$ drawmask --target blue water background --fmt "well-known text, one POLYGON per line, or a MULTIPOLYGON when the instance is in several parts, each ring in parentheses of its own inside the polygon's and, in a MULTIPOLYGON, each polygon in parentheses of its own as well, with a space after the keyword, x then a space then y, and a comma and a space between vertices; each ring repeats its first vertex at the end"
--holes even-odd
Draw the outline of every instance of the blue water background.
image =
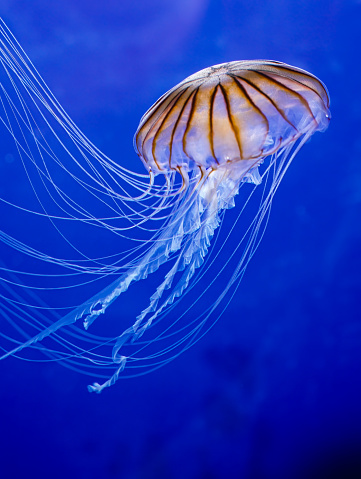
POLYGON ((100 395, 89 394, 86 389, 89 379, 54 364, 31 364, 12 359, 0 363, 0 477, 5 479, 25 477, 49 478, 194 479, 242 478, 246 479, 361 478, 361 273, 361 92, 359 51, 361 43, 361 1, 351 0, 232 0, 130 0, 102 2, 90 1, 0 0, 0 12, 67 112, 100 149, 132 170, 142 168, 132 146, 132 136, 144 111, 165 91, 198 69, 230 60, 262 58, 279 60, 307 69, 322 79, 330 89, 332 118, 328 132, 315 135, 295 159, 277 193, 265 238, 249 267, 239 291, 222 319, 199 344, 172 363, 148 376, 120 382, 100 395))

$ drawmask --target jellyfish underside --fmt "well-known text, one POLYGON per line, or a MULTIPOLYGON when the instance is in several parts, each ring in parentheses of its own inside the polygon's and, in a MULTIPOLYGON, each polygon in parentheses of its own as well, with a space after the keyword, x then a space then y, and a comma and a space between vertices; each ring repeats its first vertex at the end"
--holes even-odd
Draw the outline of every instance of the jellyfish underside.
POLYGON ((6 327, 0 332, 2 359, 11 356, 23 357, 26 350, 31 351, 31 360, 60 361, 68 367, 106 380, 87 387, 99 393, 119 378, 144 374, 171 361, 200 339, 220 317, 235 291, 263 235, 274 195, 289 165, 301 147, 313 133, 327 129, 330 116, 327 90, 319 80, 303 70, 275 61, 237 61, 210 67, 189 77, 162 96, 142 117, 134 138, 134 147, 149 174, 136 174, 101 153, 80 131, 61 107, 5 25, 1 24, 0 55, 3 71, 0 87, 0 134, 12 140, 29 194, 23 204, 5 185, 0 190, 2 206, 28 220, 43 224, 57 240, 39 249, 37 240, 23 242, 15 228, 0 232, 3 248, 29 260, 22 269, 7 264, 5 257, 0 267, 2 317, 6 327), (160 275, 152 274, 160 269, 164 274, 148 303, 129 327, 124 327, 123 317, 117 318, 118 334, 114 337, 100 337, 87 330, 132 283, 160 275), (100 257, 91 257, 83 234, 74 234, 79 230, 91 235, 91 231, 127 246, 119 251, 103 251, 100 257), (61 302, 69 291, 83 290, 106 282, 111 283, 87 300, 63 306, 61 302), (236 219, 229 232, 221 238, 214 238, 226 210, 237 205, 236 219), (61 300, 54 308, 43 299, 55 296, 61 300), (180 312, 179 301, 188 295, 191 299, 180 312), (229 249, 231 235, 237 235, 237 245, 229 249), (226 250, 226 257, 220 265, 221 252, 226 250), (251 208, 254 213, 250 218, 246 211, 251 208))

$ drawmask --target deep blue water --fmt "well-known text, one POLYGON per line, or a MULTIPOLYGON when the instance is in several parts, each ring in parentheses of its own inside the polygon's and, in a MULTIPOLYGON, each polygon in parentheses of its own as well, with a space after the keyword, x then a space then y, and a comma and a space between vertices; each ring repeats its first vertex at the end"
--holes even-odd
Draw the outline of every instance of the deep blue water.
MULTIPOLYGON (((142 171, 132 145, 133 134, 143 113, 162 93, 192 73, 210 65, 238 59, 269 58, 296 65, 315 74, 325 82, 330 92, 332 121, 325 134, 316 134, 297 156, 276 194, 265 238, 249 266, 238 293, 222 318, 203 340, 171 364, 147 376, 120 382, 100 395, 89 394, 85 388, 90 379, 56 365, 27 363, 12 358, 0 363, 1 378, 0 395, 0 477, 161 479, 166 478, 242 478, 246 479, 361 478, 361 389, 360 385, 361 349, 361 256, 361 120, 360 65, 357 56, 361 42, 361 2, 356 0, 279 0, 271 1, 219 0, 89 1, 1 0, 0 13, 70 116, 100 149, 129 168, 142 171)), ((126 301, 137 301, 130 291, 126 301)), ((0 144, 0 162, 5 160, 0 144)))

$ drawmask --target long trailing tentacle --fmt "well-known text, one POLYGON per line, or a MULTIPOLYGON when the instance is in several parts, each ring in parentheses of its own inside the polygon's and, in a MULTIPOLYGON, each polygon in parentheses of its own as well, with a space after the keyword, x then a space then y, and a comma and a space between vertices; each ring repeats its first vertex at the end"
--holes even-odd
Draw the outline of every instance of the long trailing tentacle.
POLYGON ((194 206, 194 202, 197 201, 198 190, 202 184, 196 174, 193 180, 194 188, 188 188, 187 194, 174 213, 174 218, 169 222, 168 226, 157 239, 153 246, 149 250, 134 267, 131 267, 116 280, 108 286, 78 307, 74 309, 69 313, 55 322, 35 336, 3 355, 0 359, 16 354, 24 348, 28 347, 42 340, 46 337, 54 333, 63 327, 74 323, 79 320, 83 321, 84 328, 87 329, 99 315, 103 314, 112 302, 121 294, 128 290, 131 283, 147 278, 148 275, 154 272, 164 263, 168 260, 170 256, 181 248, 183 237, 192 233, 194 230, 199 228, 199 214, 194 206))

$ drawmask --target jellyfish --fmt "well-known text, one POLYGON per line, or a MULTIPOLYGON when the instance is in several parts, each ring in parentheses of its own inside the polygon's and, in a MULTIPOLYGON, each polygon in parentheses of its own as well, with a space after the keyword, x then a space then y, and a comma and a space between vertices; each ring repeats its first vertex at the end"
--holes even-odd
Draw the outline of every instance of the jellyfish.
POLYGON ((317 78, 303 69, 273 60, 232 61, 206 68, 188 77, 163 95, 142 117, 134 137, 134 148, 147 172, 136 172, 130 166, 134 160, 115 161, 97 149, 66 113, 5 24, 0 25, 0 59, 2 66, 0 89, 0 134, 8 163, 3 168, 0 186, 2 217, 8 219, 1 230, 0 297, 1 317, 1 360, 11 356, 34 361, 58 361, 70 368, 101 379, 88 387, 89 391, 100 392, 122 378, 145 374, 170 362, 201 339, 222 315, 238 288, 246 269, 262 238, 269 218, 273 197, 294 157, 315 132, 326 130, 330 121, 329 98, 326 86, 317 78), (146 283, 154 289, 147 303, 142 303, 143 289, 139 289, 140 312, 130 323, 126 313, 118 312, 112 323, 116 331, 108 336, 93 333, 88 329, 98 317, 104 325, 107 309, 137 283, 146 283), (235 213, 227 231, 221 228, 227 211, 235 213), (97 237, 99 254, 94 255, 88 244, 97 237), (15 153, 9 155, 10 143, 15 153), (238 243, 230 242, 231 235, 238 243))

